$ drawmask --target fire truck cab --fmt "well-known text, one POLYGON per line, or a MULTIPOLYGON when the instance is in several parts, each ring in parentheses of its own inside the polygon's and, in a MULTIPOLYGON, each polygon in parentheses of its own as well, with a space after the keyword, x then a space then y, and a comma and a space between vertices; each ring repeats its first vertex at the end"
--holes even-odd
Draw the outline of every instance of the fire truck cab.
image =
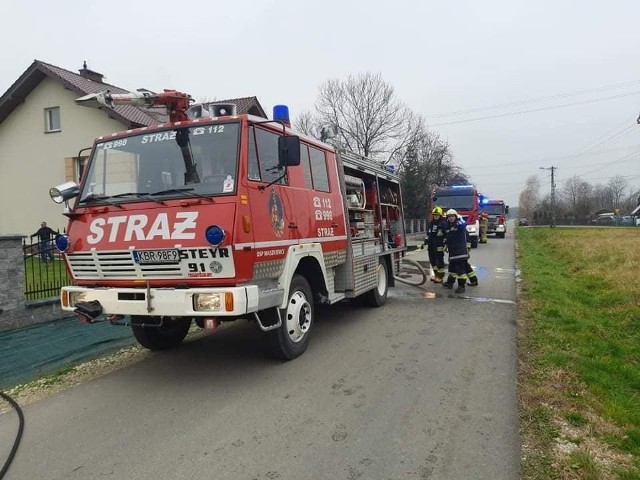
POLYGON ((505 238, 506 232, 506 216, 508 213, 509 208, 503 200, 498 200, 483 198, 481 201, 481 213, 486 213, 488 217, 488 227, 487 234, 495 234, 495 238, 505 238))
MULTIPOLYGON (((232 108, 224 111, 190 107, 186 115, 183 108, 169 123, 101 136, 95 141, 81 185, 71 182, 51 189, 52 200, 67 203, 68 233, 56 240, 74 284, 61 290, 61 306, 88 323, 103 320, 131 326, 137 342, 150 349, 159 350, 177 346, 185 337, 193 320, 201 328, 214 329, 222 322, 243 318, 255 321, 264 333, 272 354, 289 360, 305 352, 314 323, 316 303, 334 304, 345 299, 356 299, 376 308, 386 303, 388 287, 394 285, 406 248, 401 195, 398 177, 378 162, 294 133, 289 127, 288 112, 273 121, 249 115, 236 115, 232 108)), ((174 108, 176 102, 145 98, 139 102, 156 102, 174 108)), ((97 102, 114 101, 113 97, 104 96, 97 102)))
POLYGON ((472 248, 477 248, 479 237, 479 223, 480 203, 478 191, 473 185, 448 185, 450 186, 437 187, 434 192, 432 198, 434 205, 441 206, 446 212, 446 209, 455 209, 467 224, 467 230, 470 244, 472 248))

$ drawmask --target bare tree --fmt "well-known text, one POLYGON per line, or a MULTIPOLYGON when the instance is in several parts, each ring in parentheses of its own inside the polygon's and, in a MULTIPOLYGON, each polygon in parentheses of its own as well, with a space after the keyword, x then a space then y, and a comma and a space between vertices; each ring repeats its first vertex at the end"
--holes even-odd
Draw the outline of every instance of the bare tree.
POLYGON ((580 223, 587 223, 591 212, 593 202, 592 197, 592 193, 593 187, 587 182, 583 180, 578 176, 574 176, 567 180, 564 185, 563 192, 563 197, 566 203, 566 208, 569 212, 569 215, 580 223))
POLYGON ((519 207, 520 215, 527 218, 528 222, 532 223, 534 213, 538 206, 539 199, 540 181, 538 177, 534 175, 528 177, 525 183, 525 187, 519 196, 519 207))
POLYGON ((625 192, 628 187, 628 182, 623 176, 617 175, 610 179, 608 186, 611 192, 612 198, 612 208, 620 208, 625 192))
POLYGON ((295 130, 308 136, 316 138, 319 138, 319 134, 320 128, 317 117, 315 117, 311 111, 306 110, 301 112, 299 116, 294 120, 293 125, 295 130))
POLYGON ((436 186, 450 184, 456 179, 467 184, 467 178, 462 169, 453 163, 453 156, 449 144, 441 139, 439 135, 430 131, 423 124, 422 128, 416 130, 408 146, 402 151, 395 152, 398 157, 402 157, 398 163, 396 157, 393 161, 400 164, 401 184, 405 201, 405 213, 408 218, 423 218, 427 215, 431 196, 436 186))
POLYGON ((611 189, 608 185, 603 185, 599 184, 594 187, 594 193, 593 195, 595 206, 596 211, 607 209, 608 210, 612 210, 613 200, 613 193, 611 189))
POLYGON ((354 76, 348 76, 345 80, 331 79, 320 86, 316 105, 317 123, 322 125, 329 124, 337 127, 339 141, 348 149, 366 156, 372 156, 388 160, 399 144, 407 145, 411 136, 411 124, 413 116, 410 110, 396 97, 394 88, 383 79, 381 74, 367 73, 354 76))

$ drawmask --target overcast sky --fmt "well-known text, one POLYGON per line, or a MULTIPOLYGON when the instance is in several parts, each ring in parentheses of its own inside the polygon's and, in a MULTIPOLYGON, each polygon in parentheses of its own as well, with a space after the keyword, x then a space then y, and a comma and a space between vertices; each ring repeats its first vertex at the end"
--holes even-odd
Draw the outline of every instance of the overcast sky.
POLYGON ((378 72, 395 88, 397 96, 425 118, 430 126, 450 143, 456 160, 484 193, 515 206, 526 177, 539 174, 545 194, 550 186, 547 172, 538 167, 557 166, 557 184, 576 174, 593 184, 607 182, 612 175, 625 175, 634 190, 640 189, 640 125, 635 125, 640 109, 640 0, 522 0, 310 1, 196 1, 184 2, 111 0, 95 6, 86 1, 14 1, 0 32, 1 57, 0 88, 3 92, 37 59, 77 72, 85 59, 89 67, 104 74, 108 83, 133 90, 142 87, 154 90, 173 88, 190 93, 196 100, 256 95, 269 114, 274 104, 289 104, 292 115, 313 107, 319 85, 326 80, 367 71, 378 72))

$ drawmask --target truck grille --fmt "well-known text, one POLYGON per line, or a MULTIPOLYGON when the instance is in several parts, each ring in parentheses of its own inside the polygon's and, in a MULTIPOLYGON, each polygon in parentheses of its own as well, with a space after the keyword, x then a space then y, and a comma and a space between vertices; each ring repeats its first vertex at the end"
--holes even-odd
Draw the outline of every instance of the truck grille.
POLYGON ((182 277, 181 265, 141 265, 134 262, 131 250, 120 251, 86 252, 70 253, 66 255, 73 277, 79 279, 126 279, 182 277))

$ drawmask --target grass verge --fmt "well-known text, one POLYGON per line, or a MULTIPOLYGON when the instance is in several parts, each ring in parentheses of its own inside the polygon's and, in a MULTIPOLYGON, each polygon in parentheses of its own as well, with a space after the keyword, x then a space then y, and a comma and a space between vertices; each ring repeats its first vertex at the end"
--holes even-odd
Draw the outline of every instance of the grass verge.
POLYGON ((640 229, 519 228, 517 232, 519 264, 522 272, 519 300, 519 397, 523 451, 522 467, 524 479, 607 479, 640 480, 640 290, 638 279, 640 272, 640 229))

